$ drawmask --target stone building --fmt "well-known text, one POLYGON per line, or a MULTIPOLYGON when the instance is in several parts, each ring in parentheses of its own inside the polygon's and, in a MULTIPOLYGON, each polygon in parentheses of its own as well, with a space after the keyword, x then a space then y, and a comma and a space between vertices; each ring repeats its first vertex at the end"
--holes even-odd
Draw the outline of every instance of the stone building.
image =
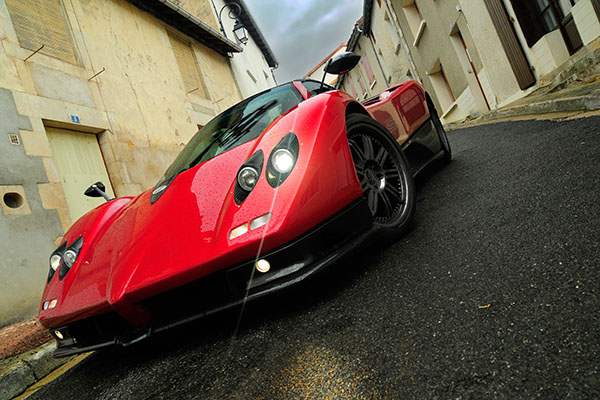
POLYGON ((388 88, 404 81, 414 79, 414 69, 410 63, 403 40, 392 16, 392 10, 384 1, 365 0, 364 5, 363 17, 355 24, 346 49, 362 56, 359 65, 341 78, 338 85, 341 89, 351 94, 356 98, 360 100, 374 96, 388 88))
POLYGON ((273 72, 278 66, 277 60, 245 4, 242 0, 212 0, 216 17, 221 21, 224 34, 233 39, 238 39, 230 34, 236 26, 236 22, 240 22, 247 30, 248 41, 242 46, 244 51, 232 54, 230 63, 243 97, 245 98, 276 85, 276 81, 273 72))
POLYGON ((504 106, 526 95, 552 78, 558 69, 578 53, 595 44, 600 33, 600 8, 598 0, 449 0, 445 1, 425 0, 377 0, 377 3, 386 3, 393 11, 392 15, 401 35, 405 40, 410 58, 416 69, 416 76, 432 96, 445 122, 458 120, 504 106))
POLYGON ((136 195, 153 186, 190 137, 217 114, 249 94, 272 85, 270 68, 277 64, 244 6, 243 18, 251 37, 246 47, 221 33, 214 7, 209 0, 0 0, 0 174, 0 273, 5 277, 0 282, 0 326, 36 314, 48 269, 48 256, 73 221, 103 201, 83 196, 83 192, 92 182, 103 181, 110 196, 136 195), (264 80, 258 85, 232 65, 230 56, 241 52, 254 53, 259 49, 261 54, 246 55, 255 60, 244 69, 264 80))

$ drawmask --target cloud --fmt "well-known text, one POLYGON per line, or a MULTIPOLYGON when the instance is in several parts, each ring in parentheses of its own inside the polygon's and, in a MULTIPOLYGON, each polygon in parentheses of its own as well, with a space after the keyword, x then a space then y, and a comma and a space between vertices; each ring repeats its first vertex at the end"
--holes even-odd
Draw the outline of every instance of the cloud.
POLYGON ((279 67, 275 72, 279 83, 302 77, 340 44, 347 41, 355 22, 362 16, 362 0, 244 0, 279 62, 279 67))

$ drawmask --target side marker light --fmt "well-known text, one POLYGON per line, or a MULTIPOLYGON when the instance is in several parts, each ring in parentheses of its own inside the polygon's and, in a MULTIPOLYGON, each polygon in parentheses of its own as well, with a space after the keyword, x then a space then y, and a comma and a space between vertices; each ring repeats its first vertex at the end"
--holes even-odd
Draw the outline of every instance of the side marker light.
POLYGON ((243 224, 231 230, 229 237, 229 240, 232 240, 248 232, 249 226, 248 222, 243 224))
POLYGON ((263 226, 267 224, 271 217, 271 213, 267 213, 254 219, 250 222, 250 230, 253 230, 263 226))

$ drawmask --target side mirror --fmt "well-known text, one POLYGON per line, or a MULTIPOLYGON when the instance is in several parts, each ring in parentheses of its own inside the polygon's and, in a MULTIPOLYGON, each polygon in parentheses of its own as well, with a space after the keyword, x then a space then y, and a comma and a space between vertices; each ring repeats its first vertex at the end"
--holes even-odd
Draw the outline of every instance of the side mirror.
POLYGON ((328 60, 324 68, 324 72, 323 77, 321 83, 320 90, 322 89, 324 82, 327 73, 337 75, 341 75, 347 73, 357 65, 361 57, 353 52, 343 52, 345 53, 338 54, 328 60))
POLYGON ((105 191, 106 191, 105 185, 101 182, 97 182, 93 184, 83 193, 87 196, 90 197, 103 197, 107 202, 111 200, 111 198, 107 195, 105 191))
POLYGON ((344 52, 333 57, 328 61, 324 69, 325 73, 340 75, 344 74, 348 72, 356 66, 360 60, 360 56, 352 52, 344 52))

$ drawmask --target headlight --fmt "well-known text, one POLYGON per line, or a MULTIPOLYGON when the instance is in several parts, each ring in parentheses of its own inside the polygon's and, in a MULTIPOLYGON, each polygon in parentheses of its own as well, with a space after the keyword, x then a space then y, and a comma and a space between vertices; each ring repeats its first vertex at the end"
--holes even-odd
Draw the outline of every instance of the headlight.
POLYGON ((234 200, 239 206, 248 196, 258 182, 263 167, 264 159, 263 151, 259 150, 251 156, 246 162, 244 162, 238 171, 236 178, 236 182, 234 192, 234 200))
POLYGON ((50 258, 50 268, 54 271, 55 271, 59 268, 61 261, 62 260, 60 255, 56 254, 53 254, 50 258))
POLYGON ((64 253, 63 258, 64 263, 70 268, 71 267, 72 267, 75 262, 77 258, 77 253, 73 250, 69 249, 64 253))
POLYGON ((290 132, 274 147, 269 158, 266 174, 267 180, 270 185, 275 188, 282 184, 293 171, 293 169, 297 161, 299 152, 299 142, 297 137, 294 133, 290 132))
POLYGON ((249 192, 253 189, 257 182, 259 177, 259 173, 254 167, 250 166, 244 166, 239 172, 237 177, 239 185, 241 186, 241 188, 249 192))
POLYGON ((51 255, 49 261, 49 266, 50 266, 47 280, 48 284, 56 271, 60 268, 62 261, 62 257, 64 253, 67 246, 67 242, 63 242, 51 255))
POLYGON ((83 244, 83 238, 80 236, 70 245, 68 247, 65 251, 62 257, 63 261, 59 273, 59 278, 61 281, 75 263, 77 259, 83 244))
POLYGON ((278 172, 282 174, 286 174, 290 172, 293 167, 295 162, 294 157, 290 151, 286 149, 279 149, 274 151, 271 159, 274 169, 278 172))

